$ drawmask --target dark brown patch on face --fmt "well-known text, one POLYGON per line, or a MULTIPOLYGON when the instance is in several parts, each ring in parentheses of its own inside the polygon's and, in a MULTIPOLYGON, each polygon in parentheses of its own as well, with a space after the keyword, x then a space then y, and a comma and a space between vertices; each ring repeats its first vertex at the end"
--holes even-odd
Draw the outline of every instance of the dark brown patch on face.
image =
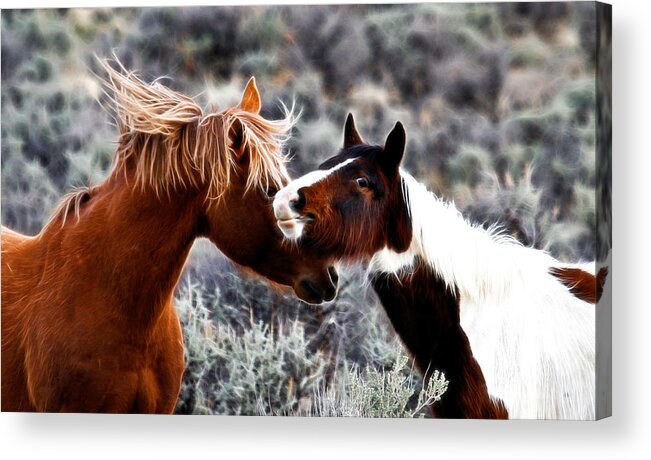
POLYGON ((586 302, 594 304, 601 298, 606 277, 608 272, 606 267, 601 268, 596 277, 590 273, 577 268, 563 267, 554 267, 550 269, 550 273, 561 281, 561 283, 567 287, 573 295, 586 302))
POLYGON ((399 174, 389 175, 382 170, 378 159, 382 154, 382 147, 363 145, 359 145, 344 150, 338 155, 325 162, 320 169, 329 169, 349 159, 355 160, 310 186, 301 188, 298 192, 304 197, 304 203, 301 213, 314 219, 306 225, 302 241, 313 247, 317 247, 326 254, 341 258, 369 257, 386 246, 399 253, 407 250, 411 242, 412 229, 401 180, 399 174))
POLYGON ((322 164, 319 169, 326 170, 338 167, 322 180, 298 190, 300 208, 295 210, 310 221, 305 224, 301 241, 329 256, 348 259, 368 257, 385 247, 398 252, 405 252, 411 243, 412 229, 399 170, 399 166, 405 152, 406 138, 404 127, 398 121, 387 137, 383 147, 364 144, 355 127, 353 117, 349 113, 344 130, 344 147, 339 153, 322 164), (354 160, 343 166, 339 166, 348 160, 354 160))
POLYGON ((448 389, 440 401, 431 406, 433 415, 442 418, 479 418, 508 419, 508 413, 502 401, 490 399, 482 371, 474 357, 467 337, 460 324, 458 292, 451 292, 443 281, 421 262, 417 260, 413 273, 397 276, 390 274, 375 274, 371 281, 396 331, 409 351, 414 357, 417 365, 427 382, 434 370, 441 370, 449 382, 448 389))

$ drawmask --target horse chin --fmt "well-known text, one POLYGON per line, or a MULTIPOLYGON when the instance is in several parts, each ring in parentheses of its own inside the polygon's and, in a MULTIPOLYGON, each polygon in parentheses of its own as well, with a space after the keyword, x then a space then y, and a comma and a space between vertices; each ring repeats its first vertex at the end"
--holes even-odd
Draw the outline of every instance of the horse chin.
POLYGON ((278 220, 277 223, 278 227, 282 232, 284 237, 291 240, 296 240, 300 239, 303 234, 304 227, 307 221, 306 219, 290 219, 288 220, 278 220))

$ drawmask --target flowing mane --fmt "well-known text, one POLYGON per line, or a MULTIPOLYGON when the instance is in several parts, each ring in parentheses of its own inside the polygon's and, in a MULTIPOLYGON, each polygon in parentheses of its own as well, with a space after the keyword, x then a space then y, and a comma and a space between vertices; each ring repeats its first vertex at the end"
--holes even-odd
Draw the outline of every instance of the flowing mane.
POLYGON ((402 168, 400 172, 406 208, 411 220, 413 238, 408 251, 399 254, 385 249, 374 256, 369 267, 370 271, 396 272, 408 270, 415 256, 420 256, 451 289, 459 289, 461 294, 472 300, 485 300, 489 298, 499 302, 503 296, 507 296, 515 280, 528 279, 528 270, 533 264, 547 264, 551 269, 559 263, 545 252, 524 247, 521 243, 501 231, 498 225, 486 229, 468 222, 451 202, 445 202, 433 194, 402 168))
POLYGON ((194 100, 164 86, 157 81, 147 84, 132 72, 127 72, 118 61, 118 70, 113 69, 107 61, 101 61, 102 67, 109 76, 104 82, 104 90, 113 105, 113 111, 120 134, 114 172, 123 171, 129 162, 135 162, 136 186, 153 189, 158 195, 197 185, 197 181, 208 184, 207 200, 219 200, 230 183, 233 170, 236 166, 236 153, 228 141, 230 130, 238 123, 242 128, 242 144, 252 153, 249 160, 249 173, 246 184, 247 190, 253 188, 281 187, 288 178, 285 165, 286 157, 281 153, 295 121, 293 110, 284 106, 285 118, 278 120, 267 120, 238 106, 232 107, 220 112, 212 111, 206 114, 194 100))

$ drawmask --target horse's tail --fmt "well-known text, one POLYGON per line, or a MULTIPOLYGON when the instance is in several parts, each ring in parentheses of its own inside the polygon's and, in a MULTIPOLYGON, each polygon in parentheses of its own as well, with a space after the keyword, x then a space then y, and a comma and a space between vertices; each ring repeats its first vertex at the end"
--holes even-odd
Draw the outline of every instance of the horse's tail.
POLYGON ((597 272, 596 276, 584 270, 574 267, 552 267, 549 271, 554 276, 559 279, 561 283, 567 287, 573 295, 582 300, 589 303, 596 304, 601 297, 606 278, 608 271, 607 267, 603 267, 597 272))

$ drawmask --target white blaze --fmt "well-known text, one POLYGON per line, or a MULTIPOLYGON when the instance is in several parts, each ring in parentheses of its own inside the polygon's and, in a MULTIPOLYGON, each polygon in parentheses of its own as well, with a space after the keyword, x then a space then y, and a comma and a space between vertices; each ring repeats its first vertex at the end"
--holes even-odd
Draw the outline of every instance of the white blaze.
POLYGON ((297 240, 302 236, 304 227, 306 220, 299 212, 294 211, 291 207, 291 202, 295 201, 299 199, 298 191, 302 188, 311 186, 324 179, 337 170, 353 162, 357 158, 352 158, 346 160, 327 170, 319 170, 313 171, 293 181, 277 192, 273 202, 274 213, 277 220, 277 223, 285 238, 297 240))

